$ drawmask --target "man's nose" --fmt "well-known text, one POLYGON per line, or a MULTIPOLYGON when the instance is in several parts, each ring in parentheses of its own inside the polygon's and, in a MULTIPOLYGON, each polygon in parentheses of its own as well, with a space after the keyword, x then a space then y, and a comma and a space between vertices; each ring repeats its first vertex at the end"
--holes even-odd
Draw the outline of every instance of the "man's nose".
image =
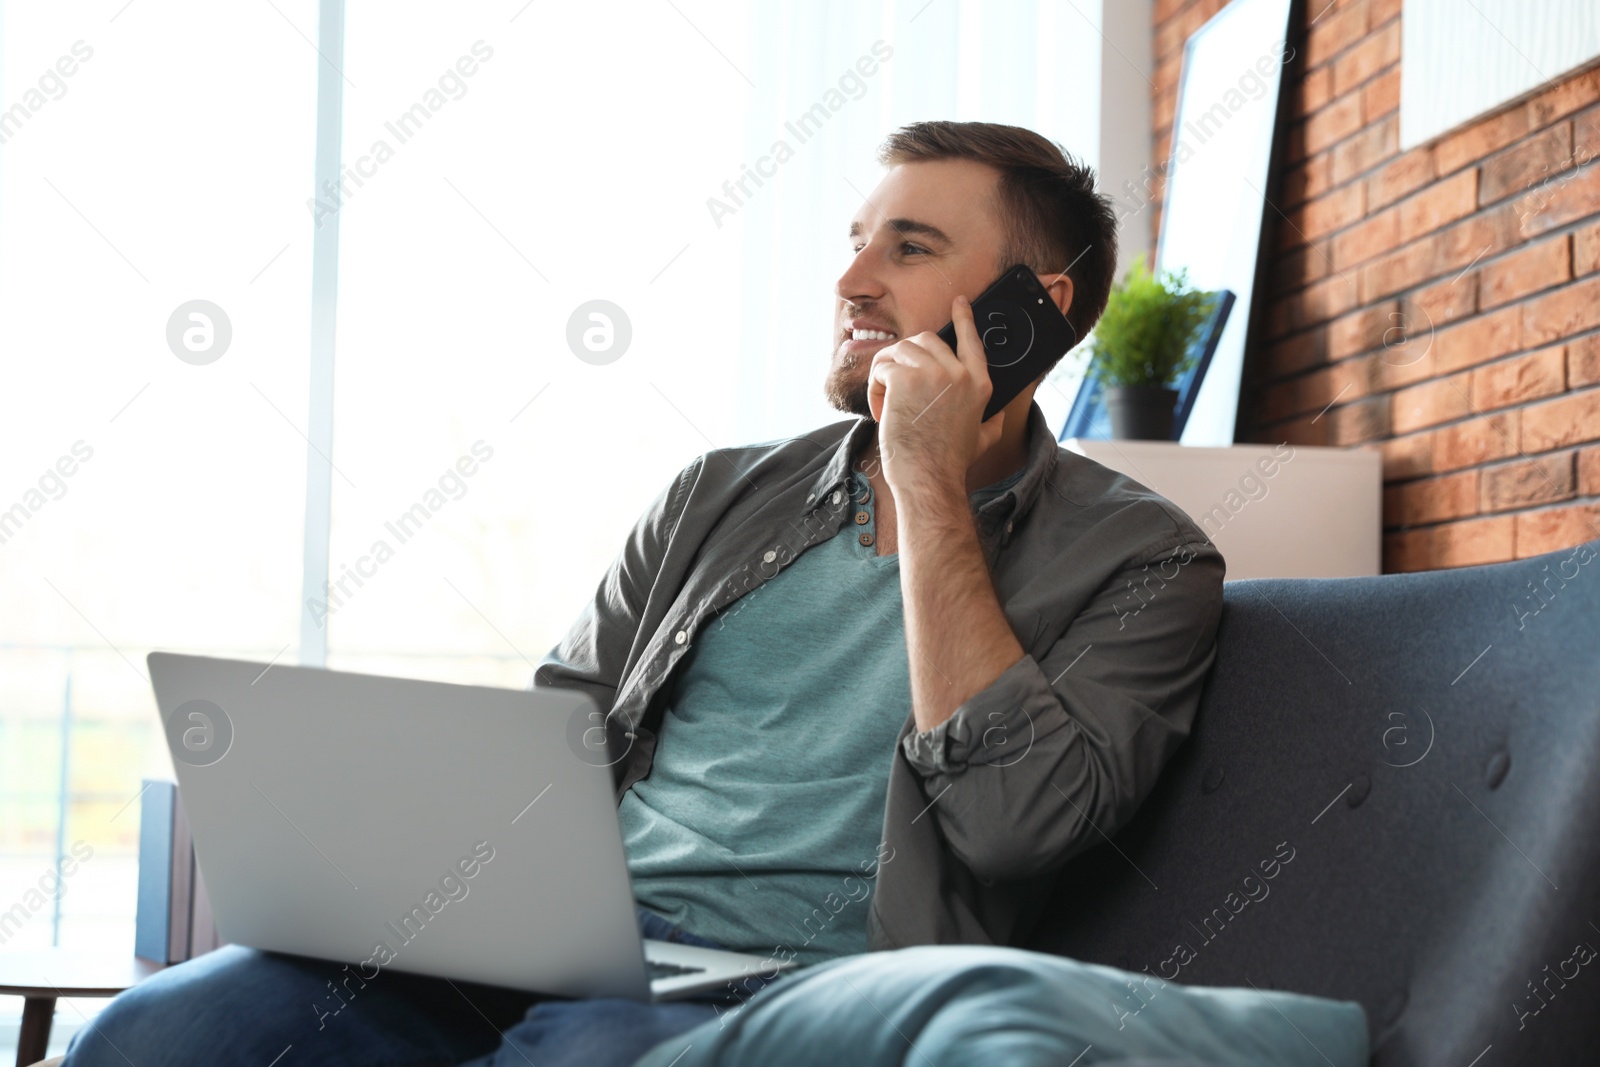
POLYGON ((843 301, 859 304, 879 299, 883 296, 883 286, 872 269, 869 261, 861 254, 857 254, 850 262, 836 283, 836 295, 843 301))

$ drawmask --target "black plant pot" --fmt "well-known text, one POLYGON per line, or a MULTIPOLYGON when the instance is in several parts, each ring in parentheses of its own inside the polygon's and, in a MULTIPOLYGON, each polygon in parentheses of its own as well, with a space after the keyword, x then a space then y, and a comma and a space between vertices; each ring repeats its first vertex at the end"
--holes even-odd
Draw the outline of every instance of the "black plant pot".
POLYGON ((1107 386, 1105 392, 1105 402, 1111 421, 1113 438, 1137 440, 1170 440, 1178 391, 1169 387, 1149 385, 1107 386))

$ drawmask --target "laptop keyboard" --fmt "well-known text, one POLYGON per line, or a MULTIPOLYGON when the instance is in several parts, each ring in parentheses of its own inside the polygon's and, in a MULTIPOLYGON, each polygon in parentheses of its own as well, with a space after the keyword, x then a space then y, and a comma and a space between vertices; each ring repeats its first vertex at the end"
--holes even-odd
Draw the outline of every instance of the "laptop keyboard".
POLYGON ((653 981, 657 979, 677 977, 690 974, 702 973, 706 970, 704 967, 679 965, 655 960, 646 960, 648 978, 653 981))

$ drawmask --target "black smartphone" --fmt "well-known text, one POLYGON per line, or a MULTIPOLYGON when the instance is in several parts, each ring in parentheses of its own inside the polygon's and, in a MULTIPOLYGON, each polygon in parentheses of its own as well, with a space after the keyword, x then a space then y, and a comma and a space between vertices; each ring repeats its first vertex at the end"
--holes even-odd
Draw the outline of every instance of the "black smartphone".
MULTIPOLYGON (((974 321, 982 341, 992 384, 992 393, 982 417, 986 422, 1076 343, 1076 332, 1029 266, 1019 264, 1011 267, 971 303, 974 321)), ((954 321, 939 331, 938 336, 953 350, 958 346, 954 321)))

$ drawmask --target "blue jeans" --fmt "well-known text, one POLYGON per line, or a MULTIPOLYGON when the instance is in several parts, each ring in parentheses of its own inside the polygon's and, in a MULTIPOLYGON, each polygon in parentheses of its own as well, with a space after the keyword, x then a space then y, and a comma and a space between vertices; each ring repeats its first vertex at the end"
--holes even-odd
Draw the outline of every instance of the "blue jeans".
MULTIPOLYGON (((384 970, 365 983, 341 964, 229 945, 161 972, 118 996, 70 1042, 63 1067, 212 1065, 226 1063, 304 1067, 309 1064, 386 1067, 546 1067, 628 1065, 657 1043, 716 1017, 729 1000, 717 995, 662 1004, 609 998, 582 1000, 551 998, 504 988, 384 970)), ((718 948, 714 943, 679 929, 660 916, 640 908, 637 915, 644 937, 718 948)))

